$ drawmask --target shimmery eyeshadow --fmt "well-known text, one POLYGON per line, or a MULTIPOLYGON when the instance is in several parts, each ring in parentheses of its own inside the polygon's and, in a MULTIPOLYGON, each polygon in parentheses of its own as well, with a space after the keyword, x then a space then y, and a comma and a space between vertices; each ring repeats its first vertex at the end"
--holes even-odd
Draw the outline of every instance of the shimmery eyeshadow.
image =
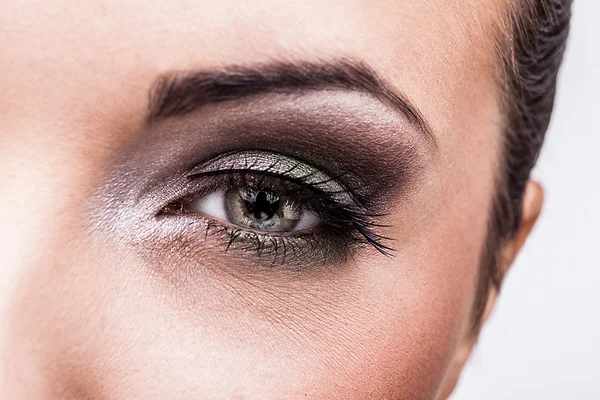
POLYGON ((283 176, 293 180, 298 180, 319 190, 329 195, 329 197, 338 203, 348 205, 354 203, 346 188, 332 178, 321 171, 309 165, 291 157, 279 154, 275 154, 271 152, 253 150, 255 151, 233 152, 223 154, 198 166, 191 171, 189 176, 212 173, 217 173, 226 170, 233 170, 249 172, 253 171, 283 176))

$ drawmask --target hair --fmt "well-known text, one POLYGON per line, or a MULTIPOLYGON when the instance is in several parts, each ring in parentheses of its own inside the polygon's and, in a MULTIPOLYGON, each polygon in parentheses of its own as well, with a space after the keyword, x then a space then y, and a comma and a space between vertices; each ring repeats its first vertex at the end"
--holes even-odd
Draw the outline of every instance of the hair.
POLYGON ((501 84, 504 93, 503 100, 506 120, 501 160, 501 172, 498 178, 497 192, 493 204, 493 212, 489 224, 489 235, 482 256, 482 269, 480 273, 477 301, 474 311, 474 331, 479 331, 486 306, 489 290, 499 291, 505 274, 507 260, 503 260, 501 250, 513 238, 520 227, 522 216, 521 211, 525 188, 531 171, 536 162, 549 124, 555 97, 557 76, 563 57, 570 25, 572 0, 515 0, 509 15, 509 34, 504 37, 498 47, 502 63, 501 84))

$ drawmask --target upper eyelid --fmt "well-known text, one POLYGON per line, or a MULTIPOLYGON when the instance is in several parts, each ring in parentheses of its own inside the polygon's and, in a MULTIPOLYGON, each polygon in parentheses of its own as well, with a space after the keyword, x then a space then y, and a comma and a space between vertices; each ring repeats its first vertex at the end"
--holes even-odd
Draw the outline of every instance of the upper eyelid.
POLYGON ((429 164, 429 153, 419 141, 412 140, 414 135, 397 116, 382 112, 383 116, 379 118, 379 103, 361 95, 359 100, 356 93, 337 93, 325 95, 311 92, 292 102, 289 97, 276 97, 239 104, 231 103, 223 108, 210 108, 185 118, 168 120, 148 127, 149 135, 155 139, 144 141, 144 151, 133 153, 137 160, 133 162, 130 155, 121 162, 126 168, 119 168, 131 178, 118 179, 128 186, 122 191, 133 193, 129 198, 138 203, 141 199, 152 210, 156 209, 155 204, 195 190, 200 181, 187 179, 191 171, 199 171, 227 153, 261 150, 294 157, 322 171, 343 185, 356 201, 357 205, 378 214, 385 213, 410 190, 419 183, 424 171, 429 164))
POLYGON ((249 151, 224 153, 195 167, 187 174, 188 178, 204 175, 211 175, 229 172, 248 172, 267 173, 272 176, 277 176, 298 181, 311 186, 327 195, 338 203, 348 205, 356 203, 356 199, 347 188, 335 179, 317 168, 292 157, 268 151, 253 150, 249 151))

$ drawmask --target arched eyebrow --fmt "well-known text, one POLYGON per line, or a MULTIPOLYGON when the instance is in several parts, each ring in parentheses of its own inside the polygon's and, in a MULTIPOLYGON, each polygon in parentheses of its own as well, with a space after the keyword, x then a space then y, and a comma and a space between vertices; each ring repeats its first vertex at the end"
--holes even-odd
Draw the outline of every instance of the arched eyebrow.
POLYGON ((347 90, 368 93, 403 114, 411 124, 435 143, 435 138, 429 125, 421 113, 407 98, 381 79, 372 68, 363 62, 342 59, 331 62, 277 62, 247 66, 232 66, 215 70, 185 71, 170 72, 162 75, 157 79, 150 91, 147 121, 151 122, 175 116, 181 116, 192 112, 208 104, 230 101, 255 95, 274 93, 295 94, 303 91, 326 90, 347 90))

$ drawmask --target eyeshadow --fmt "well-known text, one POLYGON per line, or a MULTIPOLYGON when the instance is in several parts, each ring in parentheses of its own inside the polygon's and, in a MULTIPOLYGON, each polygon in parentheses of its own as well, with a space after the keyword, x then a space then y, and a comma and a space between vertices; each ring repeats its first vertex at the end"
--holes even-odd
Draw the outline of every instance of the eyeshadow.
MULTIPOLYGON (((275 174, 288 173, 292 177, 309 176, 315 186, 327 193, 349 193, 365 213, 364 223, 375 228, 375 234, 350 247, 358 252, 370 240, 392 244, 377 232, 384 226, 382 219, 419 185, 435 152, 430 141, 400 114, 368 94, 335 90, 331 91, 311 91, 293 94, 272 93, 208 105, 194 112, 149 123, 129 138, 129 142, 115 152, 113 165, 95 198, 102 203, 91 208, 99 211, 90 220, 106 234, 119 237, 120 244, 130 247, 149 267, 170 274, 172 270, 185 281, 185 274, 193 273, 205 256, 219 257, 216 251, 224 252, 231 245, 232 252, 223 258, 225 264, 258 266, 259 257, 245 254, 261 247, 274 248, 276 261, 277 249, 283 242, 268 238, 261 241, 247 233, 227 232, 201 218, 159 218, 164 207, 186 195, 207 187, 205 179, 189 179, 195 174, 216 175, 224 169, 248 168, 259 170, 269 169, 275 174)), ((345 259, 351 252, 338 232, 317 239, 305 234, 287 250, 292 252, 285 262, 300 272, 308 267, 320 270, 328 263, 345 264, 345 259)), ((374 247, 385 252, 386 247, 374 247)), ((341 199, 340 204, 350 203, 341 199)))
POLYGON ((223 154, 194 168, 187 177, 193 177, 199 175, 205 175, 227 171, 249 172, 251 171, 265 173, 271 175, 284 176, 288 179, 301 182, 329 195, 331 199, 341 204, 351 205, 353 200, 346 189, 332 178, 319 170, 309 165, 291 157, 266 151, 252 150, 248 151, 231 152, 223 154))
POLYGON ((336 182, 360 204, 374 215, 385 215, 415 189, 422 180, 429 159, 436 154, 430 142, 398 113, 371 96, 349 91, 310 91, 302 94, 269 94, 205 106, 197 111, 184 116, 164 119, 145 126, 114 154, 115 162, 104 183, 97 191, 96 199, 102 203, 91 208, 99 210, 93 222, 101 229, 120 233, 124 240, 130 238, 137 243, 148 236, 154 228, 146 225, 167 205, 178 198, 196 190, 198 183, 188 178, 191 174, 223 167, 232 160, 225 161, 227 156, 236 153, 253 154, 253 163, 262 158, 274 167, 266 153, 274 154, 285 163, 302 163, 320 172, 319 180, 336 182))
POLYGON ((318 169, 366 201, 379 204, 382 211, 397 198, 408 192, 409 187, 417 183, 419 174, 427 165, 427 161, 434 153, 430 142, 414 129, 396 112, 370 96, 361 93, 338 91, 314 91, 299 95, 272 94, 206 106, 196 112, 180 117, 162 120, 146 126, 118 156, 113 180, 121 181, 128 193, 122 195, 139 198, 159 187, 163 187, 178 176, 184 176, 200 165, 223 154, 238 151, 261 151, 277 153, 301 161, 318 169))

